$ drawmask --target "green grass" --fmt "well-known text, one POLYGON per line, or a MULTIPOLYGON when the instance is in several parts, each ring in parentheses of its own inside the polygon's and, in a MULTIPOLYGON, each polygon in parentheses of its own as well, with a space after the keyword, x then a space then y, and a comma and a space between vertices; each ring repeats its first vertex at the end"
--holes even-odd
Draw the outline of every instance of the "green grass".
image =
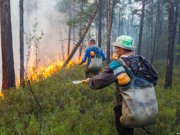
MULTIPOLYGON (((53 76, 45 80, 39 82, 32 85, 32 89, 41 105, 41 109, 40 111, 28 87, 9 91, 4 98, 0 100, 0 135, 14 135, 18 134, 29 135, 36 135, 40 134, 45 135, 117 135, 114 122, 114 107, 116 98, 115 95, 115 89, 114 84, 104 89, 95 91, 96 90, 92 90, 83 84, 77 85, 71 84, 72 80, 76 80, 84 78, 83 68, 79 66, 74 67, 64 71, 59 71, 58 74, 59 77, 53 76)), ((159 117, 158 122, 156 128, 155 126, 147 127, 150 131, 156 132, 157 135, 174 135, 178 132, 180 132, 180 77, 180 72, 177 66, 174 71, 175 75, 173 83, 173 88, 167 90, 163 89, 164 77, 163 67, 157 66, 157 68, 160 73, 160 79, 156 90, 159 107, 159 117)), ((146 133, 141 129, 136 129, 135 132, 136 135, 145 135, 146 133)))

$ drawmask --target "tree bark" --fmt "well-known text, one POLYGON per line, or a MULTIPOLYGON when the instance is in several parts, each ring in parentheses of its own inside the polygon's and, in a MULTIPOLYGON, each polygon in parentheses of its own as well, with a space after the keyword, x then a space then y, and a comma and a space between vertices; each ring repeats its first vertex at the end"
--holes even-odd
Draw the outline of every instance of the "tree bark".
MULTIPOLYGON (((83 49, 83 42, 82 42, 79 48, 79 58, 81 58, 83 49)), ((80 22, 79 35, 79 40, 81 38, 82 34, 82 28, 83 24, 84 23, 80 22)), ((80 6, 81 12, 83 12, 83 8, 85 5, 84 1, 83 3, 82 1, 80 6)), ((82 19, 82 18, 83 17, 79 18, 82 19)))
POLYGON ((99 18, 98 22, 99 20, 98 27, 98 47, 102 48, 101 47, 101 42, 102 38, 101 40, 102 32, 102 0, 99 0, 99 18))
POLYGON ((174 28, 173 34, 174 40, 175 43, 177 29, 177 25, 179 13, 179 0, 175 0, 175 4, 176 8, 175 15, 174 28))
POLYGON ((170 88, 172 87, 173 71, 173 60, 174 44, 174 36, 173 38, 174 34, 173 36, 174 28, 174 0, 168 0, 168 51, 167 60, 166 75, 165 81, 164 88, 170 88))
POLYGON ((176 65, 180 64, 180 25, 179 27, 179 31, 178 34, 179 32, 178 36, 179 35, 177 43, 178 45, 178 47, 176 51, 176 65))
MULTIPOLYGON (((176 6, 175 15, 174 30, 173 34, 174 40, 174 44, 175 44, 177 43, 175 42, 176 40, 177 26, 178 22, 179 10, 179 0, 175 0, 175 8, 176 6)), ((178 40, 179 40, 179 39, 178 38, 178 40)), ((174 46, 175 46, 176 45, 174 45, 174 46)))
POLYGON ((154 62, 154 60, 157 61, 159 52, 159 41, 161 33, 161 2, 162 1, 158 0, 157 7, 157 16, 156 20, 157 18, 156 22, 157 20, 156 26, 157 24, 157 35, 155 49, 155 56, 153 60, 154 62))
POLYGON ((178 30, 178 35, 177 44, 178 46, 177 45, 176 56, 176 64, 177 66, 180 62, 180 17, 179 19, 178 30))
POLYGON ((62 36, 61 25, 59 23, 59 30, 60 34, 59 32, 60 36, 60 41, 61 39, 60 43, 61 41, 61 47, 62 57, 63 61, 65 58, 64 49, 64 45, 62 36))
POLYGON ((114 14, 116 3, 117 5, 117 0, 113 0, 112 2, 112 6, 110 14, 111 18, 111 22, 110 27, 111 25, 110 32, 111 32, 113 24, 114 17, 115 13, 114 14))
POLYGON ((20 15, 19 19, 20 17, 20 85, 24 86, 24 0, 20 0, 19 5, 19 7, 20 11, 19 9, 20 14, 18 15, 20 15))
MULTIPOLYGON (((81 58, 82 54, 82 42, 79 48, 79 58, 81 58)), ((79 41, 82 35, 82 28, 80 23, 79 34, 79 41)))
POLYGON ((1 11, 1 41, 2 59, 2 68, 3 72, 2 81, 2 89, 5 90, 11 87, 14 87, 15 85, 15 81, 14 64, 13 54, 12 39, 12 35, 11 18, 10 1, 11 0, 2 0, 1 3, 0 7, 1 11))
MULTIPOLYGON (((68 39, 68 50, 67 55, 69 56, 70 51, 70 47, 71 41, 70 42, 71 38, 71 24, 69 24, 69 28, 68 39)), ((69 18, 71 21, 71 1, 68 3, 70 3, 69 12, 69 18)))
MULTIPOLYGON (((115 13, 115 9, 117 2, 117 0, 114 0, 111 2, 112 4, 111 10, 110 15, 111 13, 110 18, 111 16, 110 21, 111 21, 110 24, 110 42, 111 44, 111 39, 113 27, 114 17, 115 13)), ((110 58, 113 53, 113 49, 111 45, 110 46, 110 58)), ((109 60, 109 62, 110 62, 110 61, 109 60)))
POLYGON ((82 35, 80 39, 76 45, 67 59, 63 65, 63 69, 64 68, 68 65, 69 61, 70 61, 77 50, 79 46, 80 46, 83 41, 85 36, 89 29, 95 17, 98 10, 98 6, 99 7, 98 5, 94 13, 90 18, 88 23, 85 29, 82 34, 82 35))
POLYGON ((107 56, 106 61, 107 64, 110 63, 110 38, 111 32, 110 34, 111 26, 111 15, 110 17, 111 13, 110 14, 111 9, 110 11, 111 0, 107 0, 107 32, 106 39, 107 37, 106 46, 106 58, 107 56))
POLYGON ((137 54, 139 54, 140 56, 141 52, 142 38, 143 31, 144 19, 145 3, 145 0, 142 0, 142 11, 141 15, 140 28, 139 36, 138 47, 137 54))
POLYGON ((118 26, 118 37, 121 33, 120 30, 122 26, 121 25, 121 10, 119 6, 119 9, 118 20, 119 18, 118 23, 119 21, 118 26))
POLYGON ((154 35, 154 40, 152 46, 151 55, 150 62, 153 63, 154 61, 155 56, 156 54, 155 55, 156 49, 156 47, 158 44, 157 45, 158 35, 159 37, 158 32, 159 25, 160 19, 159 21, 160 17, 160 0, 158 0, 157 5, 156 20, 155 28, 154 35))
POLYGON ((147 33, 148 33, 146 37, 148 38, 145 40, 145 44, 149 45, 148 46, 147 50, 146 48, 145 50, 146 50, 145 54, 148 55, 147 57, 149 61, 151 61, 152 49, 152 37, 154 36, 151 36, 155 33, 152 33, 152 26, 151 28, 152 24, 152 18, 151 20, 152 16, 150 11, 148 15, 147 26, 147 33))

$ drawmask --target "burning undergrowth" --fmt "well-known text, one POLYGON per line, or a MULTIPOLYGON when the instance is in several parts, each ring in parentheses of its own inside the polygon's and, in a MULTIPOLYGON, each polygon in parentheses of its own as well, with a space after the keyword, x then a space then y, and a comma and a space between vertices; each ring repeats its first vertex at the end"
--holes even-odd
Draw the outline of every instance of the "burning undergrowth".
MULTIPOLYGON (((33 64, 30 64, 29 68, 28 69, 26 74, 25 72, 25 83, 28 80, 30 80, 32 83, 37 82, 40 80, 45 79, 51 76, 57 72, 57 71, 61 69, 64 63, 64 61, 62 60, 57 60, 53 62, 52 62, 49 64, 47 64, 41 65, 37 67, 33 64)), ((65 67, 68 68, 72 67, 72 66, 77 64, 80 63, 80 62, 82 58, 80 57, 75 60, 71 60, 67 66, 65 67)), ((20 83, 20 78, 19 76, 16 80, 16 86, 19 87, 20 83)))

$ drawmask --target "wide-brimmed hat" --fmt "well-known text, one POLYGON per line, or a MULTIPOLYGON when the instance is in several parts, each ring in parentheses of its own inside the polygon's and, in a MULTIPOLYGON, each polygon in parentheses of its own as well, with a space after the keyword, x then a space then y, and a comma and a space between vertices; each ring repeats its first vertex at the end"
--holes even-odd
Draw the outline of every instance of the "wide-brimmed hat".
POLYGON ((116 42, 113 42, 112 45, 118 47, 120 47, 124 49, 131 50, 133 50, 137 47, 134 46, 134 42, 133 38, 127 35, 121 35, 123 36, 119 36, 116 40, 116 42))

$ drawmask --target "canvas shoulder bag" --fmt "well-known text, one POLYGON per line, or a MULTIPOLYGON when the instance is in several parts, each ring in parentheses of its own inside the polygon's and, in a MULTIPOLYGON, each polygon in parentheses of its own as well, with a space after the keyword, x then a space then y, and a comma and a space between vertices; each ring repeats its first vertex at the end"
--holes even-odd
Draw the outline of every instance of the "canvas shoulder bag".
POLYGON ((158 110, 158 108, 156 96, 155 92, 154 85, 148 81, 142 78, 136 77, 131 70, 121 58, 120 61, 125 69, 127 73, 131 78, 131 82, 128 86, 124 87, 119 86, 120 88, 120 92, 123 98, 122 101, 122 116, 120 117, 120 121, 123 126, 134 128, 141 127, 154 124, 157 122, 158 110))

